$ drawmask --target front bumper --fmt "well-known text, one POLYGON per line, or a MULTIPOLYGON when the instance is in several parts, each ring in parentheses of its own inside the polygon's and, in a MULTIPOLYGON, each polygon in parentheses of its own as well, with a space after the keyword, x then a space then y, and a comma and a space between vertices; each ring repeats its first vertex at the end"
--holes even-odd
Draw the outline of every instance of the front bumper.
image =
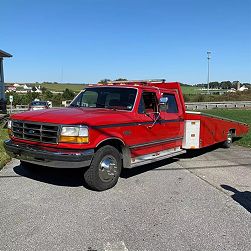
POLYGON ((17 144, 10 140, 5 140, 4 143, 4 147, 6 151, 11 157, 34 164, 56 168, 79 168, 86 167, 90 165, 94 154, 94 149, 82 150, 68 150, 58 149, 56 152, 42 149, 38 147, 24 144, 17 144))

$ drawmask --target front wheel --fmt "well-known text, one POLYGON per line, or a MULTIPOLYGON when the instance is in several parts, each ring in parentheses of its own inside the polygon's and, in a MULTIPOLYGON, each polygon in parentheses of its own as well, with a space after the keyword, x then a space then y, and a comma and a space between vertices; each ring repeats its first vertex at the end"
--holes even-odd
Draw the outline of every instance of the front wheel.
POLYGON ((112 146, 104 146, 97 150, 95 154, 91 164, 89 168, 85 171, 84 176, 84 180, 89 187, 94 190, 101 191, 103 191, 111 188, 116 185, 117 182, 121 172, 122 167, 122 163, 121 156, 118 150, 112 146))
POLYGON ((229 131, 227 135, 227 140, 223 142, 223 147, 226 148, 230 148, 231 145, 233 140, 233 136, 231 131, 229 131))

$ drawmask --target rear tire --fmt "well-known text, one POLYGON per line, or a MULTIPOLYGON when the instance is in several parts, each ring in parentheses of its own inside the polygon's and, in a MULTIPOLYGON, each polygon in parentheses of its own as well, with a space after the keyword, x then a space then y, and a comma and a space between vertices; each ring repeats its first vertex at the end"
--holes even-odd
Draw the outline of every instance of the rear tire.
POLYGON ((223 142, 222 146, 224 147, 222 148, 230 148, 232 143, 233 137, 233 135, 231 131, 229 131, 227 135, 227 140, 223 142))
POLYGON ((117 182, 121 172, 122 167, 122 163, 121 156, 118 150, 112 146, 107 145, 100 148, 95 154, 90 166, 84 173, 84 180, 87 186, 94 190, 99 191, 103 191, 111 188, 115 186, 117 182))

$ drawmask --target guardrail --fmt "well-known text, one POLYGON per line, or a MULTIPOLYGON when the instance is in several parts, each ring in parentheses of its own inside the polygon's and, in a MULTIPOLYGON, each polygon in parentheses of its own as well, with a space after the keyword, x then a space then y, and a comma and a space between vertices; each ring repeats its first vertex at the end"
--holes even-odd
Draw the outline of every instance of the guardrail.
POLYGON ((7 105, 7 113, 18 113, 22 112, 27 111, 29 106, 27 105, 17 105, 12 107, 12 111, 11 108, 11 106, 9 105, 7 105))
POLYGON ((18 113, 23 112, 28 110, 29 109, 19 108, 13 108, 12 111, 9 109, 7 109, 7 112, 8 114, 13 113, 18 113))
POLYGON ((185 103, 186 109, 189 110, 199 110, 208 109, 227 108, 251 108, 251 101, 226 101, 222 102, 189 102, 185 103))

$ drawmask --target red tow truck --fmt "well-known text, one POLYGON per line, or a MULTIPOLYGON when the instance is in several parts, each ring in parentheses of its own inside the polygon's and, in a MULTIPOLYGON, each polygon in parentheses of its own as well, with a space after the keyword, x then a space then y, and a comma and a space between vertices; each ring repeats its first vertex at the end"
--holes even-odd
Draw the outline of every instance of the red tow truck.
POLYGON ((184 153, 188 149, 200 149, 221 142, 225 147, 229 147, 233 137, 239 137, 247 133, 249 129, 248 125, 243 123, 196 112, 190 112, 186 111, 180 84, 176 82, 167 83, 163 80, 145 80, 140 81, 119 81, 90 85, 78 94, 67 108, 52 109, 26 112, 12 115, 8 123, 10 139, 4 142, 5 149, 9 155, 21 160, 22 165, 33 168, 44 166, 56 168, 83 168, 83 179, 90 188, 100 191, 113 187, 118 181, 122 168, 130 168, 167 158, 184 153))

